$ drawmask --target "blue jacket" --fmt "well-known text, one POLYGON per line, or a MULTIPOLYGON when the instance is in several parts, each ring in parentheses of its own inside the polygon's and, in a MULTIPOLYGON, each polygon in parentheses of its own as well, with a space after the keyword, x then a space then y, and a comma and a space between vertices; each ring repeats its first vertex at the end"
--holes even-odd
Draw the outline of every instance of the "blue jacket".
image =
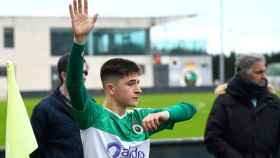
POLYGON ((30 158, 83 158, 83 152, 79 127, 77 123, 74 119, 71 112, 71 108, 70 101, 64 96, 60 92, 57 88, 53 93, 42 100, 34 109, 31 118, 31 122, 38 144, 38 149, 33 152, 30 156, 30 158))

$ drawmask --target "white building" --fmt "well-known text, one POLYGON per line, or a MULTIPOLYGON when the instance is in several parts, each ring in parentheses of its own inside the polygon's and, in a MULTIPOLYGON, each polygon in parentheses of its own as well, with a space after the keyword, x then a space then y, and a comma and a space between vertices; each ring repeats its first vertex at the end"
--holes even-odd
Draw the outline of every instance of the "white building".
MULTIPOLYGON (((3 65, 6 60, 10 60, 14 62, 16 69, 16 76, 17 82, 21 91, 30 91, 35 92, 44 91, 48 91, 57 86, 58 79, 56 72, 56 64, 60 55, 70 52, 73 37, 69 18, 63 17, 0 17, 0 61, 3 65)), ((141 86, 146 88, 150 88, 154 87, 155 80, 154 75, 154 59, 151 53, 150 30, 152 26, 161 24, 173 20, 179 19, 185 17, 164 17, 156 18, 152 17, 146 18, 99 18, 94 31, 89 36, 85 51, 87 55, 86 59, 90 67, 89 75, 86 84, 89 89, 102 89, 99 74, 101 65, 110 58, 118 57, 130 59, 141 65, 144 71, 141 86)), ((207 80, 200 83, 200 85, 212 85, 212 62, 210 56, 204 55, 197 56, 192 56, 192 63, 206 64, 207 68, 203 71, 204 75, 209 76, 207 80)), ((5 70, 2 64, 0 78, 0 87, 2 95, 6 88, 3 80, 5 80, 5 70)), ((162 63, 167 64, 172 61, 167 58, 162 63)))

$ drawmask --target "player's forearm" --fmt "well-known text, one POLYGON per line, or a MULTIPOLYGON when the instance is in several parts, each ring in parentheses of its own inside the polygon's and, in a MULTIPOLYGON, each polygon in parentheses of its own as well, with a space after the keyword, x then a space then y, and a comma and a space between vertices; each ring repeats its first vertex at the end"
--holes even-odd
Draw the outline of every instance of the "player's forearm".
POLYGON ((67 82, 66 82, 69 95, 70 96, 73 107, 77 109, 77 110, 81 110, 83 109, 85 94, 85 90, 83 76, 83 71, 84 59, 82 54, 83 54, 84 49, 84 45, 74 43, 72 48, 69 60, 67 72, 67 82))
POLYGON ((168 109, 169 115, 169 119, 172 121, 176 122, 186 120, 188 120, 192 118, 196 112, 196 108, 192 105, 187 103, 179 103, 174 106, 173 106, 168 109))

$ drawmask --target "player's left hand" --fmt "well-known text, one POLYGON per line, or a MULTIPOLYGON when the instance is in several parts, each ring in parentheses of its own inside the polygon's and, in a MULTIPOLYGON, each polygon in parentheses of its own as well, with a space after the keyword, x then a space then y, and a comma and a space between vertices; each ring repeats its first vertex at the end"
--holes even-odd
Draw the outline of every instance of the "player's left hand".
POLYGON ((146 116, 142 121, 142 127, 147 131, 151 131, 155 130, 159 128, 161 123, 169 119, 169 112, 167 111, 162 111, 164 112, 153 113, 146 116))

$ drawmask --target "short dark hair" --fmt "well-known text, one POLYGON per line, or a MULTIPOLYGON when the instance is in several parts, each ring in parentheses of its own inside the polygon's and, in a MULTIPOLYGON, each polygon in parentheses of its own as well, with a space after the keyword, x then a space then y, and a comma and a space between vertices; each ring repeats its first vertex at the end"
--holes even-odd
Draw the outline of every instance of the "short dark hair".
POLYGON ((67 72, 67 67, 69 59, 70 54, 69 56, 69 54, 64 54, 64 55, 60 57, 57 63, 57 70, 61 85, 63 82, 63 78, 62 80, 61 73, 63 72, 67 72))
POLYGON ((108 82, 113 82, 115 79, 118 80, 125 76, 127 76, 135 73, 140 75, 141 74, 141 70, 139 66, 134 62, 126 59, 118 58, 114 58, 109 60, 102 65, 100 73, 101 79, 103 86, 108 82))

